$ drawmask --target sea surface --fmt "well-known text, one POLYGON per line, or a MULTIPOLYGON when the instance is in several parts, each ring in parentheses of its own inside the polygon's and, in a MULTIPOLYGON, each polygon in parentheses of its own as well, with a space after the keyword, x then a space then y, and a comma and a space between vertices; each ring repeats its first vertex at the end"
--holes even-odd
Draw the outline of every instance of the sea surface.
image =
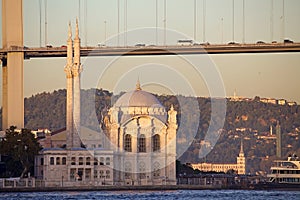
POLYGON ((266 191, 244 190, 177 190, 173 191, 168 191, 106 191, 72 192, 28 192, 22 193, 18 192, 12 193, 0 193, 0 199, 11 200, 78 200, 93 200, 97 199, 114 200, 129 200, 133 199, 146 200, 166 200, 183 199, 187 200, 196 199, 207 200, 205 199, 236 200, 248 199, 255 200, 264 200, 268 199, 277 200, 300 199, 300 191, 266 191))

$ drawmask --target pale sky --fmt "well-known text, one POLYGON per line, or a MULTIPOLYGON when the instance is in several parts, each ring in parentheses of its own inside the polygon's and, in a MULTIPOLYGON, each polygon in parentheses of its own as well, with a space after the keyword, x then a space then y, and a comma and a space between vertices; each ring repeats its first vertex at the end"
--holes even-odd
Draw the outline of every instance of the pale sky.
MULTIPOLYGON (((141 57, 123 57, 119 58, 109 57, 87 57, 82 59, 84 70, 82 74, 82 88, 101 87, 115 92, 132 90, 138 77, 144 87, 152 92, 205 96, 222 96, 224 88, 225 96, 232 96, 235 90, 239 96, 250 97, 256 96, 282 98, 300 103, 300 53, 286 53, 282 54, 250 54, 191 56, 141 57)), ((120 0, 120 11, 118 20, 117 0, 23 0, 24 12, 24 45, 30 47, 44 46, 46 34, 47 36, 47 43, 57 47, 67 43, 67 25, 70 20, 74 30, 75 20, 79 15, 82 45, 95 46, 99 43, 105 43, 109 45, 117 45, 118 23, 119 21, 119 45, 124 46, 124 6, 125 0, 120 0), (47 35, 45 31, 45 2, 47 2, 47 35), (41 14, 39 8, 39 1, 42 7, 41 14)), ((246 43, 254 43, 260 40, 267 42, 274 40, 279 41, 287 37, 295 42, 300 42, 300 0, 273 0, 273 16, 271 6, 272 0, 245 0, 245 23, 243 27, 243 0, 235 0, 234 21, 232 9, 232 0, 206 0, 205 19, 205 41, 212 43, 226 43, 233 40, 233 27, 235 41, 242 43, 244 38, 246 43)), ((196 0, 196 28, 194 24, 194 0, 167 0, 166 24, 167 30, 167 44, 176 44, 176 40, 185 38, 194 39, 194 32, 196 32, 196 41, 203 42, 203 0, 196 0)), ((66 62, 63 58, 24 60, 24 95, 29 96, 40 92, 57 90, 65 87, 66 83, 63 68, 66 62)), ((156 44, 156 0, 127 0, 127 45, 133 45, 139 43, 156 44)), ((157 24, 159 29, 158 44, 163 44, 164 12, 164 0, 158 0, 157 24)))

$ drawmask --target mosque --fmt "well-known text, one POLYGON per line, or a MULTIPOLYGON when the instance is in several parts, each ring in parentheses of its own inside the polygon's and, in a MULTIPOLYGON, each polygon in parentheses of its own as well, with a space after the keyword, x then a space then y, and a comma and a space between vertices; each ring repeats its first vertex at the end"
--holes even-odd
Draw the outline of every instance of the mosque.
POLYGON ((35 159, 35 172, 36 178, 42 182, 45 187, 99 186, 102 185, 176 185, 176 150, 177 114, 172 105, 168 111, 167 111, 154 95, 143 90, 138 80, 134 90, 123 94, 108 111, 103 120, 103 134, 89 130, 81 126, 80 121, 80 79, 82 68, 80 57, 80 41, 79 34, 78 21, 77 19, 74 42, 72 39, 72 30, 69 23, 67 46, 67 63, 64 69, 66 74, 67 84, 66 129, 57 134, 55 137, 60 139, 60 145, 54 145, 55 141, 48 134, 44 142, 44 147, 35 159), (109 142, 104 142, 105 136, 109 142))

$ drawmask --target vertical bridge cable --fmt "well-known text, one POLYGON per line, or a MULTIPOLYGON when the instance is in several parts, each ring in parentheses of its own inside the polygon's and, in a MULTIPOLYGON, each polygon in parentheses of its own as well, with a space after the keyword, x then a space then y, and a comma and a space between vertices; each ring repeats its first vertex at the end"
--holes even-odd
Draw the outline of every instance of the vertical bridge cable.
POLYGON ((274 0, 271 0, 270 16, 270 29, 271 43, 273 40, 273 36, 274 38, 273 33, 273 23, 274 9, 274 0))
POLYGON ((45 0, 45 46, 49 45, 48 44, 48 37, 47 33, 48 29, 47 24, 48 23, 47 20, 47 0, 45 0))
POLYGON ((245 44, 245 0, 243 0, 243 38, 242 41, 243 39, 243 44, 245 44))
POLYGON ((156 45, 158 45, 158 0, 156 0, 156 45))
POLYGON ((282 40, 284 43, 285 35, 285 0, 282 0, 282 40))
POLYGON ((41 0, 39 0, 39 45, 41 48, 42 44, 42 4, 41 0))
POLYGON ((205 25, 206 18, 205 20, 206 16, 206 0, 203 0, 203 42, 204 44, 206 40, 205 29, 206 23, 205 25))
POLYGON ((197 12, 196 14, 197 10, 197 6, 196 1, 198 0, 194 0, 194 41, 196 41, 196 37, 197 23, 197 12))
POLYGON ((125 0, 124 11, 124 46, 127 46, 127 0, 125 0))
POLYGON ((167 4, 166 0, 164 0, 164 46, 166 46, 166 34, 167 20, 167 12, 166 14, 167 10, 167 4))
POLYGON ((84 3, 84 21, 85 29, 84 27, 85 37, 85 45, 87 48, 87 0, 85 0, 84 3))
POLYGON ((119 41, 120 43, 120 35, 119 37, 120 33, 120 0, 118 0, 117 5, 117 19, 118 17, 117 22, 117 31, 118 29, 117 38, 117 46, 119 47, 120 46, 119 41))
POLYGON ((234 0, 232 0, 232 35, 233 33, 232 37, 234 38, 232 38, 234 43, 235 38, 235 34, 234 31, 235 27, 233 26, 235 26, 234 22, 235 22, 234 7, 235 7, 234 2, 234 0))

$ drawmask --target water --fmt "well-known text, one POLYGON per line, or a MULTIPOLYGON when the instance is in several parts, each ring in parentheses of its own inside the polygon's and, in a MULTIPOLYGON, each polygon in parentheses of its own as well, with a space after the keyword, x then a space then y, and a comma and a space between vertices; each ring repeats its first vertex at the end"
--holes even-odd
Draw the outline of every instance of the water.
POLYGON ((208 199, 237 200, 247 199, 256 200, 264 200, 268 199, 277 200, 300 199, 300 191, 274 191, 232 190, 177 190, 175 191, 104 191, 82 192, 42 192, 22 193, 18 192, 14 193, 0 193, 0 199, 11 200, 54 200, 93 200, 97 199, 114 200, 129 200, 133 199, 146 200, 164 200, 183 199, 187 200, 198 199, 204 200, 208 199))

